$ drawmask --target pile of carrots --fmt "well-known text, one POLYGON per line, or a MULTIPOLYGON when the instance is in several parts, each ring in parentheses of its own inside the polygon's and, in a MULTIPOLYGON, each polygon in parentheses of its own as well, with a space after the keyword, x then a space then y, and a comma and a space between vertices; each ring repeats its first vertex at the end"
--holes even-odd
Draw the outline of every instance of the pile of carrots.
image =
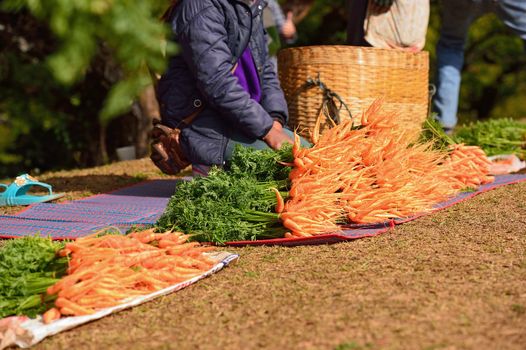
POLYGON ((451 146, 450 153, 445 162, 445 166, 450 168, 453 185, 456 190, 461 190, 467 187, 475 188, 482 184, 490 183, 494 181, 494 177, 489 175, 490 171, 491 162, 481 148, 477 146, 469 146, 462 144, 458 144, 451 146))
POLYGON ((210 269, 216 263, 205 253, 214 248, 202 246, 195 242, 187 242, 188 236, 180 232, 158 233, 151 229, 124 236, 118 235, 90 236, 68 243, 59 254, 70 258, 67 274, 60 281, 48 288, 47 294, 56 295, 55 306, 43 315, 44 322, 49 323, 65 315, 77 316, 92 314, 98 309, 114 306, 129 298, 149 294, 153 292, 190 279, 210 269))
POLYGON ((338 232, 345 224, 366 224, 406 217, 433 209, 434 204, 443 201, 467 187, 474 187, 494 181, 488 174, 490 161, 479 147, 456 145, 447 152, 433 149, 433 144, 416 142, 409 137, 403 125, 398 122, 396 114, 381 112, 381 102, 377 101, 361 115, 360 126, 349 119, 327 130, 320 136, 315 130, 312 139, 315 143, 312 148, 301 148, 298 136, 293 147, 294 167, 290 175, 291 185, 289 197, 280 215, 283 224, 289 231, 285 237, 304 237, 331 232, 338 232))

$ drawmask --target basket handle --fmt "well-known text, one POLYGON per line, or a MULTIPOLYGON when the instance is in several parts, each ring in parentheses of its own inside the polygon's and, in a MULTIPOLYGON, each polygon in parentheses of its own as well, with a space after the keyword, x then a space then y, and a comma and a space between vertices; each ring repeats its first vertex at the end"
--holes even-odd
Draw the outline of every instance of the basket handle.
POLYGON ((312 137, 314 144, 319 137, 319 133, 322 119, 324 116, 331 128, 341 123, 340 112, 344 107, 352 121, 353 119, 352 113, 347 105, 340 96, 329 88, 327 86, 320 78, 320 74, 319 71, 317 76, 315 79, 310 77, 306 80, 302 90, 308 90, 314 87, 318 87, 323 93, 323 98, 313 132, 312 137), (339 106, 336 104, 339 103, 339 106))
POLYGON ((340 96, 335 92, 328 88, 326 84, 320 79, 320 74, 318 71, 318 76, 315 78, 308 77, 302 90, 308 90, 314 87, 318 88, 322 91, 323 95, 323 99, 320 108, 320 114, 318 114, 318 119, 322 116, 322 112, 325 117, 333 126, 340 124, 340 111, 344 107, 352 121, 353 118, 351 111, 347 105, 340 96), (339 106, 336 104, 339 103, 339 106))
POLYGON ((347 105, 340 96, 329 88, 327 86, 320 78, 320 74, 319 71, 315 79, 308 76, 303 89, 307 90, 314 87, 318 87, 322 91, 323 95, 323 99, 321 108, 322 110, 325 103, 328 107, 327 111, 330 114, 325 116, 331 119, 336 125, 340 123, 340 112, 343 106, 348 113, 350 118, 353 119, 352 114, 350 110, 347 105), (336 101, 339 102, 339 106, 337 106, 336 101))

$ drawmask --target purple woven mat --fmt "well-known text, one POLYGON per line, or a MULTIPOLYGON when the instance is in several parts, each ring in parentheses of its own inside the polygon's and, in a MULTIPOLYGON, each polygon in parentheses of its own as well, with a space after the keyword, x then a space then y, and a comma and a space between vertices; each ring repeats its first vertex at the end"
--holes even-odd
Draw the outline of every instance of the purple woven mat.
POLYGON ((0 217, 0 238, 16 238, 34 234, 39 234, 45 236, 49 236, 55 239, 67 239, 79 237, 92 233, 107 227, 107 225, 99 225, 91 223, 67 222, 63 222, 39 220, 22 219, 14 217, 0 217))
POLYGON ((89 203, 75 203, 75 202, 64 204, 43 204, 36 205, 21 213, 15 216, 20 219, 47 220, 60 221, 111 224, 115 222, 126 222, 139 220, 146 216, 150 216, 164 209, 166 205, 166 200, 162 199, 164 206, 156 206, 159 208, 154 208, 139 206, 115 204, 117 205, 100 205, 89 203))
POLYGON ((145 225, 154 224, 163 212, 170 198, 175 191, 176 184, 181 180, 155 180, 145 182, 105 194, 97 195, 83 199, 56 204, 50 203, 38 203, 15 215, 8 215, 0 216, 0 238, 7 238, 20 237, 37 233, 57 239, 73 239, 88 235, 107 226, 118 227, 122 232, 135 225, 145 225))

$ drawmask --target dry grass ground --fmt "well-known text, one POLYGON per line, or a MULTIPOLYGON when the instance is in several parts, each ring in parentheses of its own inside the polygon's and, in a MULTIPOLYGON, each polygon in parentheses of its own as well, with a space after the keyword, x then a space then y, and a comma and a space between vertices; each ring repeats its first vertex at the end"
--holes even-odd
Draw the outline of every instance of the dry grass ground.
MULTIPOLYGON (((389 233, 373 238, 332 245, 290 248, 276 247, 228 248, 241 256, 238 263, 199 283, 177 293, 46 339, 35 349, 333 349, 342 350, 377 349, 526 349, 526 183, 508 186, 481 195, 451 208, 400 226, 389 233)), ((147 160, 139 160, 87 170, 51 173, 40 178, 54 185, 56 191, 67 191, 67 200, 107 191, 148 178, 162 177, 147 160)))

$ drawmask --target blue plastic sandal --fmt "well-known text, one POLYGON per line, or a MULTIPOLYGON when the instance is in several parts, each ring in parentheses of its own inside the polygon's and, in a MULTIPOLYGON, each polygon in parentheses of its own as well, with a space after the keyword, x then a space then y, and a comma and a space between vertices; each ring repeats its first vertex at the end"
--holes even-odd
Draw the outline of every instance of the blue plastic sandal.
POLYGON ((27 174, 24 174, 17 177, 11 185, 0 184, 0 188, 5 188, 4 192, 0 192, 0 206, 23 206, 38 203, 51 201, 64 196, 64 193, 54 194, 50 185, 38 181, 34 178, 27 174), (43 187, 48 190, 49 194, 47 195, 31 195, 27 194, 28 190, 34 186, 38 186, 43 187))

